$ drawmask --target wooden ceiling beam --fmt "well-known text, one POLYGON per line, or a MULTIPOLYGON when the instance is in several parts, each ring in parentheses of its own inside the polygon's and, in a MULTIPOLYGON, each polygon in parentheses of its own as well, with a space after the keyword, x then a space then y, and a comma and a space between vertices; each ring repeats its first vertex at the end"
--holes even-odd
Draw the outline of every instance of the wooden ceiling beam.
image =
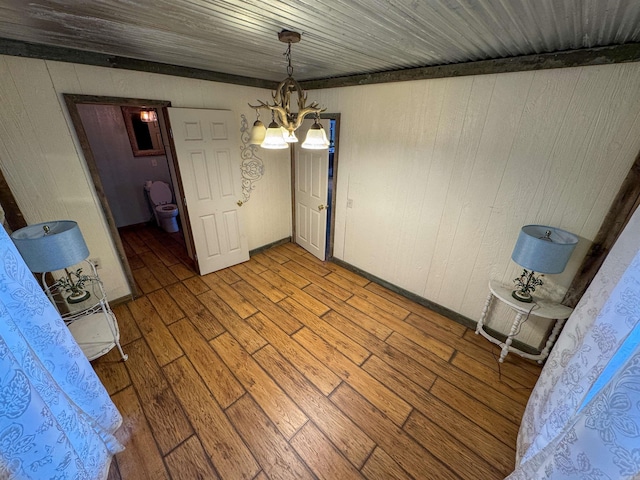
POLYGON ((225 83, 270 89, 277 89, 278 82, 193 68, 105 54, 43 44, 39 44, 4 38, 0 38, 0 54, 73 63, 146 72, 225 83))
MULTIPOLYGON (((620 63, 636 62, 640 61, 640 42, 627 44, 503 58, 435 66, 429 66, 382 72, 300 81, 300 85, 306 90, 428 79, 502 73, 620 63)), ((132 70, 262 88, 273 90, 277 88, 278 82, 188 67, 167 64, 74 49, 0 38, 0 54, 132 70)))
POLYGON ((430 66, 383 72, 305 81, 299 82, 303 89, 308 90, 407 81, 441 78, 526 71, 619 63, 636 62, 640 61, 640 42, 620 45, 567 51, 511 57, 435 66, 430 66))

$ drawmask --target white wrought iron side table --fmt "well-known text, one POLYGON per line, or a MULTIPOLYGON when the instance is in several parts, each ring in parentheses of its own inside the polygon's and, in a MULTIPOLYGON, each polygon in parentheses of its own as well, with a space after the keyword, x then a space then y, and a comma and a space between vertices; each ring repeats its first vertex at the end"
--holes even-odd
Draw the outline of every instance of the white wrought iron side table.
POLYGON ((129 356, 124 353, 120 344, 120 334, 116 317, 111 309, 101 280, 97 273, 95 265, 89 260, 84 260, 84 266, 88 267, 83 290, 89 293, 85 300, 73 303, 65 300, 61 283, 58 281, 48 286, 43 273, 43 283, 46 287, 45 292, 51 301, 61 314, 62 318, 76 340, 82 351, 90 361, 95 359, 109 352, 113 347, 117 347, 121 357, 125 362, 129 356))
POLYGON ((489 283, 490 292, 488 296, 480 319, 476 328, 476 334, 480 334, 488 340, 502 348, 498 362, 503 362, 509 352, 514 352, 523 357, 537 361, 541 363, 546 359, 566 320, 574 310, 564 305, 534 296, 533 303, 527 303, 516 300, 511 294, 513 287, 506 286, 492 279, 489 283), (542 351, 538 354, 530 354, 512 346, 513 339, 518 333, 523 322, 527 320, 529 315, 556 320, 555 324, 542 351), (504 342, 486 332, 484 326, 496 298, 508 306, 516 313, 509 333, 504 342))

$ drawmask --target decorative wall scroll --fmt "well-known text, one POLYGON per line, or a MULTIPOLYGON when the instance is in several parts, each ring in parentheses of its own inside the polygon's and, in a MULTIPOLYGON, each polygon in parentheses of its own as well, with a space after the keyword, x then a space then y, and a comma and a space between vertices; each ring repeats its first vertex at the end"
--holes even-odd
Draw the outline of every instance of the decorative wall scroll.
POLYGON ((258 146, 249 144, 250 132, 250 128, 245 115, 241 113, 241 140, 243 144, 241 147, 241 159, 242 189, 243 203, 249 202, 251 192, 255 187, 254 183, 260 180, 264 173, 264 166, 262 161, 256 154, 256 150, 258 146))

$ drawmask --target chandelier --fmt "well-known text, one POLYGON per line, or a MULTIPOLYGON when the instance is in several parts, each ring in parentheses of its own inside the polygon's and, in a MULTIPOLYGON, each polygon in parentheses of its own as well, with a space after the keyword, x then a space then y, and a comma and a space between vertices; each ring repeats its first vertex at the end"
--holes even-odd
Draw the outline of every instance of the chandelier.
POLYGON ((257 118, 252 128, 249 143, 253 145, 259 145, 264 148, 273 149, 287 148, 290 143, 298 142, 295 132, 300 126, 306 116, 313 114, 315 118, 313 126, 309 129, 306 139, 302 144, 302 148, 315 149, 327 149, 329 144, 322 125, 318 122, 320 115, 325 109, 318 106, 317 102, 313 102, 307 105, 307 94, 293 77, 293 67, 291 63, 291 44, 299 42, 301 37, 300 33, 284 30, 277 35, 280 41, 288 44, 285 54, 287 61, 287 78, 281 82, 272 94, 273 103, 271 104, 258 100, 258 105, 248 105, 256 110, 257 118), (259 109, 267 109, 271 111, 272 120, 267 129, 260 119, 259 109), (291 112, 291 96, 294 91, 297 95, 297 112, 291 112))

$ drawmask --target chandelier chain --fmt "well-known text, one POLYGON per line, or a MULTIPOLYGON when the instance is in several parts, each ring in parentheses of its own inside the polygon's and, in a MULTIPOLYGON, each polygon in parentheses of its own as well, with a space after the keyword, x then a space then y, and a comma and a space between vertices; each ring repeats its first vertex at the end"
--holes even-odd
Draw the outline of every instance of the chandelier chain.
POLYGON ((287 72, 289 77, 292 77, 293 71, 293 67, 291 61, 291 42, 288 42, 288 46, 286 51, 285 54, 288 64, 287 68, 287 72))

